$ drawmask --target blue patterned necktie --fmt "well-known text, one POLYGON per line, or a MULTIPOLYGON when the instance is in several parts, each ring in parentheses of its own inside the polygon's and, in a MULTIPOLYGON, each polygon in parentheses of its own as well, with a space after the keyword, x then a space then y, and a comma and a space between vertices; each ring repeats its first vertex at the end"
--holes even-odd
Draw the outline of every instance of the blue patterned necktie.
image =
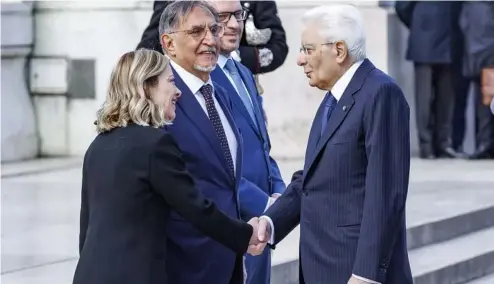
POLYGON ((256 122, 253 106, 249 98, 249 95, 246 90, 242 82, 242 79, 233 61, 234 60, 230 58, 229 60, 228 58, 225 68, 227 69, 231 76, 234 82, 239 95, 251 118, 254 122, 255 124, 256 122))
POLYGON ((213 95, 213 89, 211 85, 205 83, 200 90, 205 100, 208 115, 211 122, 222 147, 230 172, 234 177, 234 166, 233 161, 228 142, 222 123, 217 110, 214 104, 213 95))
POLYGON ((324 100, 324 107, 321 124, 321 137, 324 132, 326 128, 327 124, 328 121, 336 105, 337 105, 337 101, 335 97, 333 96, 331 92, 328 92, 324 100))

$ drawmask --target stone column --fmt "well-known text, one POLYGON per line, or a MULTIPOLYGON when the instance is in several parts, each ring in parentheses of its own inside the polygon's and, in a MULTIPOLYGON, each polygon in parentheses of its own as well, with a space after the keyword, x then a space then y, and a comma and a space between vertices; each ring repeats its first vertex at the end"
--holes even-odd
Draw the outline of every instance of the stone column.
POLYGON ((1 74, 1 162, 15 161, 33 158, 37 156, 38 152, 38 142, 34 111, 32 101, 28 89, 28 74, 27 70, 28 62, 27 58, 31 52, 33 41, 33 19, 32 14, 33 6, 32 2, 26 2, 19 3, 1 3, 1 63, 2 67, 1 74))
POLYGON ((83 155, 96 134, 94 123, 97 110, 105 99, 111 72, 119 57, 124 53, 135 49, 152 13, 152 1, 130 0, 132 1, 36 1, 34 17, 36 22, 35 31, 35 44, 33 52, 31 75, 31 88, 34 98, 40 135, 40 150, 43 155, 83 155))

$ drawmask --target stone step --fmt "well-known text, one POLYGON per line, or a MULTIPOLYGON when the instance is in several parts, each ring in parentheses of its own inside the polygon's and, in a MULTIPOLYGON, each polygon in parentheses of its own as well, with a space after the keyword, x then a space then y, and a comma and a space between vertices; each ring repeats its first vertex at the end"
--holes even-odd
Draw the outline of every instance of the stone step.
MULTIPOLYGON (((494 249, 489 246, 494 246, 494 217, 494 192, 492 174, 494 167, 493 162, 477 163, 468 163, 461 161, 440 160, 432 162, 413 160, 411 170, 411 177, 406 211, 407 217, 407 241, 414 275, 418 280, 417 284, 429 283, 438 284, 446 284, 463 283, 490 273, 494 273, 494 249), (444 282, 436 282, 434 277, 438 277, 444 282), (488 239, 484 236, 490 234, 490 245, 488 239), (457 282, 448 282, 452 278, 457 282), (455 278, 450 275, 460 275, 455 278), (445 246, 445 250, 438 249, 445 246), (461 277, 463 273, 467 277, 461 277)), ((298 226, 279 244, 273 254, 271 284, 285 284, 298 283, 298 260, 300 231, 298 226)), ((284 180, 290 180, 292 172, 300 168, 300 162, 283 162, 281 166, 284 180)))
MULTIPOLYGON (((482 276, 494 272, 494 227, 492 227, 468 234, 446 241, 430 245, 408 251, 415 284, 460 284, 482 276)), ((284 245, 285 261, 279 262, 281 254, 279 246, 274 253, 274 257, 279 259, 273 261, 271 284, 283 284, 298 283, 298 259, 292 252, 292 256, 286 255, 286 250, 284 245)), ((494 284, 494 274, 493 276, 479 279, 480 283, 474 282, 468 284, 494 284)), ((294 235, 287 237, 291 238, 291 242, 295 241, 294 235)), ((298 251, 298 244, 295 249, 298 251)))
MULTIPOLYGON (((466 190, 458 191, 451 189, 447 192, 439 189, 432 191, 415 190, 410 196, 407 208, 407 242, 409 251, 424 246, 446 241, 459 236, 494 226, 494 190, 485 190, 479 187, 466 190)), ((282 264, 298 259, 298 249, 300 233, 297 226, 277 247, 273 257, 273 265, 282 264)), ((428 188, 424 184, 423 188, 428 188)))
POLYGON ((494 273, 494 227, 492 227, 439 243, 426 246, 409 251, 409 256, 415 284, 461 284, 490 273, 494 273))
MULTIPOLYGON (((410 220, 407 232, 410 261, 415 274, 418 278, 416 284, 442 284, 464 283, 462 282, 435 282, 436 277, 449 279, 451 273, 456 273, 456 266, 467 276, 466 281, 491 272, 482 270, 486 258, 493 263, 492 268, 494 274, 494 241, 490 241, 493 248, 490 252, 487 246, 479 245, 478 240, 487 234, 494 240, 494 206, 487 206, 483 208, 474 208, 474 202, 465 197, 463 207, 454 207, 458 211, 455 215, 452 210, 447 210, 441 206, 430 206, 422 211, 423 216, 416 214, 414 218, 421 218, 421 220, 410 220), (468 251, 469 246, 475 246, 479 254, 479 259, 466 258, 466 260, 452 263, 452 266, 446 266, 441 269, 436 268, 444 262, 436 262, 436 258, 454 261, 468 255, 463 252, 468 251), (474 267, 470 267, 469 263, 478 263, 480 271, 474 267), (487 255, 483 255, 484 247, 487 255), (471 207, 466 206, 471 202, 471 207), (447 272, 441 272, 443 268, 447 272), (445 251, 440 249, 446 247, 445 251), (461 246, 466 246, 465 250, 461 246)), ((272 283, 296 283, 298 276, 298 243, 300 235, 299 226, 277 246, 277 250, 273 252, 272 283)), ((472 248, 471 253, 476 253, 472 248)), ((488 240, 485 236, 483 240, 488 240)))
POLYGON ((493 284, 494 282, 494 273, 493 273, 471 281, 466 283, 467 284, 493 284))
POLYGON ((473 209, 467 212, 459 212, 455 215, 443 216, 443 218, 415 225, 407 228, 407 245, 409 250, 436 243, 449 240, 459 236, 494 226, 494 205, 473 209))

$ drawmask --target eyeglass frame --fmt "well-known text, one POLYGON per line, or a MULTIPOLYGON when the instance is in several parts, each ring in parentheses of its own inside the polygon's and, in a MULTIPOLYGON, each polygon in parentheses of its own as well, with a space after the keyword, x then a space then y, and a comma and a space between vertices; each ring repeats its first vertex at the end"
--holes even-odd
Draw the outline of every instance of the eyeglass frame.
POLYGON ((207 35, 207 31, 203 32, 207 29, 210 32, 212 36, 217 38, 222 36, 224 33, 225 29, 223 25, 219 23, 214 23, 208 25, 208 24, 200 26, 195 26, 190 29, 182 30, 178 30, 170 32, 167 33, 169 34, 173 34, 182 32, 186 33, 186 35, 190 36, 195 39, 200 40, 204 39, 207 35), (194 36, 192 32, 199 27, 203 28, 201 32, 202 36, 194 36), (220 29, 222 31, 215 35, 214 34, 211 30, 212 26, 220 29))
POLYGON ((219 18, 223 15, 228 15, 228 17, 224 20, 219 20, 220 23, 224 24, 229 22, 232 16, 239 12, 244 14, 243 18, 239 18, 235 17, 235 18, 237 21, 238 22, 245 21, 247 18, 250 11, 250 10, 246 8, 242 8, 241 10, 238 10, 234 12, 226 12, 218 13, 218 18, 219 18))
MULTIPOLYGON (((311 52, 316 50, 316 48, 315 47, 311 48, 307 48, 306 46, 302 46, 301 48, 300 46, 300 50, 299 52, 304 54, 305 55, 310 55, 308 51, 310 50, 311 52)), ((322 43, 317 45, 325 46, 323 45, 333 45, 337 43, 339 41, 331 41, 333 42, 322 43)))

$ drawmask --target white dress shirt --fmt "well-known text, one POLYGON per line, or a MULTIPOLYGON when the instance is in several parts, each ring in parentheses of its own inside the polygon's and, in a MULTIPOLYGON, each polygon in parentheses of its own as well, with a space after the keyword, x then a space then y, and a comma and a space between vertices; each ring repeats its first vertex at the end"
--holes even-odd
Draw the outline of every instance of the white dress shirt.
MULTIPOLYGON (((234 88, 239 96, 238 89, 230 73, 226 68, 226 64, 229 59, 232 60, 234 59, 230 57, 228 58, 225 56, 220 54, 219 56, 217 65, 219 66, 234 88)), ((271 197, 268 197, 267 203, 264 212, 274 203, 276 199, 271 197)), ((248 95, 249 93, 250 95, 249 91, 245 85, 245 84, 242 80, 242 85, 248 95)), ((249 95, 249 100, 252 105, 252 100, 250 96, 249 95)))
MULTIPOLYGON (((176 72, 194 95, 197 100, 207 116, 209 117, 206 106, 206 103, 203 94, 199 91, 203 85, 208 84, 213 87, 213 93, 214 95, 214 85, 209 77, 207 82, 204 82, 199 78, 189 72, 180 66, 172 60, 170 60, 170 63, 176 72)), ((228 143, 230 152, 233 160, 234 171, 236 174, 236 167, 237 149, 238 145, 233 129, 228 120, 221 106, 218 102, 215 96, 213 95, 213 99, 215 107, 219 115, 228 143)))
MULTIPOLYGON (((331 90, 332 95, 334 96, 337 101, 339 101, 350 82, 357 70, 359 68, 363 61, 358 61, 351 66, 335 84, 331 90)), ((269 216, 261 216, 261 218, 265 218, 269 223, 271 227, 271 237, 269 241, 270 244, 274 243, 274 224, 269 216)), ((352 276, 364 282, 375 284, 379 284, 381 283, 371 280, 355 275, 352 276)))

